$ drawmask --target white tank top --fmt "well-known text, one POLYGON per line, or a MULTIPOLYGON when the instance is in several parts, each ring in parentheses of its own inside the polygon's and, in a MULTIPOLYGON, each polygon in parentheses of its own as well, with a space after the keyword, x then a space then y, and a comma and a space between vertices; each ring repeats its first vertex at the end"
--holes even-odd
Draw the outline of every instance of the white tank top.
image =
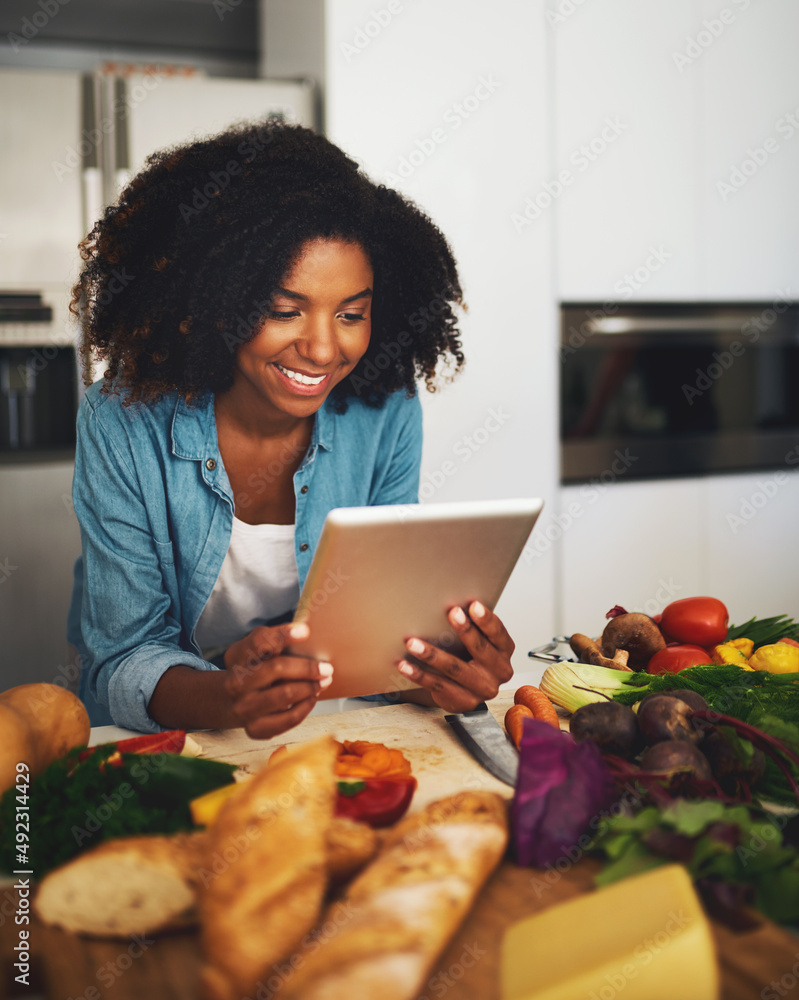
POLYGON ((244 637, 253 629, 295 608, 299 597, 299 587, 294 545, 295 525, 269 524, 250 525, 234 517, 229 547, 215 585, 196 627, 195 638, 204 655, 209 658, 236 641, 244 637))

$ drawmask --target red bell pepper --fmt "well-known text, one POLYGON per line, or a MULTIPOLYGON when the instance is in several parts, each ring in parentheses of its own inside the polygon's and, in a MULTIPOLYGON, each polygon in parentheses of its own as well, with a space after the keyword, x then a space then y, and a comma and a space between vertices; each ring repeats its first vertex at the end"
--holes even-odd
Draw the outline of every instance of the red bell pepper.
POLYGON ((411 775, 393 778, 364 778, 352 781, 339 781, 335 815, 366 823, 374 828, 390 827, 405 814, 413 797, 418 782, 411 775))
MULTIPOLYGON (((119 741, 115 743, 117 753, 149 754, 164 753, 180 754, 185 746, 186 732, 182 730, 173 730, 155 734, 148 734, 119 741)), ((82 761, 88 758, 99 747, 91 747, 79 755, 78 760, 82 761)), ((114 764, 121 763, 121 759, 116 754, 109 758, 109 763, 114 764)), ((109 744, 100 744, 107 747, 109 744)))

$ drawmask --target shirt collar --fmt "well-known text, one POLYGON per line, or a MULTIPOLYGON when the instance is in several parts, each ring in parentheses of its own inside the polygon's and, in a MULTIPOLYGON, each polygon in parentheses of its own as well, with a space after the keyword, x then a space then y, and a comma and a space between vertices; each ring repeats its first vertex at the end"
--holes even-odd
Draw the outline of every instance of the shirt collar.
POLYGON ((189 405, 183 397, 178 397, 175 406, 172 424, 172 445, 173 453, 176 457, 193 460, 200 460, 217 454, 218 448, 213 402, 214 396, 209 394, 195 405, 189 405))
MULTIPOLYGON (((218 445, 214 414, 213 395, 209 394, 196 405, 189 405, 183 397, 177 397, 172 424, 172 442, 173 454, 177 457, 192 460, 201 460, 218 451, 218 445)), ((335 431, 336 415, 330 408, 329 398, 317 412, 311 442, 311 447, 317 446, 329 452, 333 450, 335 431)))

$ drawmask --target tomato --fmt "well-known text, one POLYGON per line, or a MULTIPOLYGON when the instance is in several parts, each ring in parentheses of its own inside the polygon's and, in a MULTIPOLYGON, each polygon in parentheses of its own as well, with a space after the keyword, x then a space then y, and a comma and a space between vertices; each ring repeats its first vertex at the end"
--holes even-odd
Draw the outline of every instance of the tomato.
POLYGON ((417 785, 416 778, 409 776, 392 778, 365 778, 354 781, 339 781, 335 810, 335 815, 366 823, 374 828, 380 828, 392 825, 400 819, 408 809, 417 785))
POLYGON ((729 616, 727 608, 720 600, 710 597, 695 597, 676 600, 665 607, 662 613, 660 623, 661 630, 676 641, 709 648, 725 641, 728 629, 729 616))
POLYGON ((780 639, 779 638, 778 642, 799 647, 799 642, 791 638, 787 637, 784 637, 780 639))
POLYGON ((711 664, 711 658, 706 650, 696 645, 684 644, 673 644, 665 647, 652 656, 646 669, 649 674, 672 674, 696 665, 711 664))

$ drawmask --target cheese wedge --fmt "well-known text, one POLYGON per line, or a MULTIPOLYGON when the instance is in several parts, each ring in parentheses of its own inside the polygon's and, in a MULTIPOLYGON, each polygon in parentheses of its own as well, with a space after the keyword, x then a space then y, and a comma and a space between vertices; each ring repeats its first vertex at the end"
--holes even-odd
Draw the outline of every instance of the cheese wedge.
POLYGON ((716 1000, 719 994, 719 975, 711 930, 686 869, 679 865, 666 865, 554 907, 512 925, 505 934, 502 953, 502 1000, 611 1000, 619 995, 625 1000, 663 1000, 668 997, 683 1000, 716 1000))

